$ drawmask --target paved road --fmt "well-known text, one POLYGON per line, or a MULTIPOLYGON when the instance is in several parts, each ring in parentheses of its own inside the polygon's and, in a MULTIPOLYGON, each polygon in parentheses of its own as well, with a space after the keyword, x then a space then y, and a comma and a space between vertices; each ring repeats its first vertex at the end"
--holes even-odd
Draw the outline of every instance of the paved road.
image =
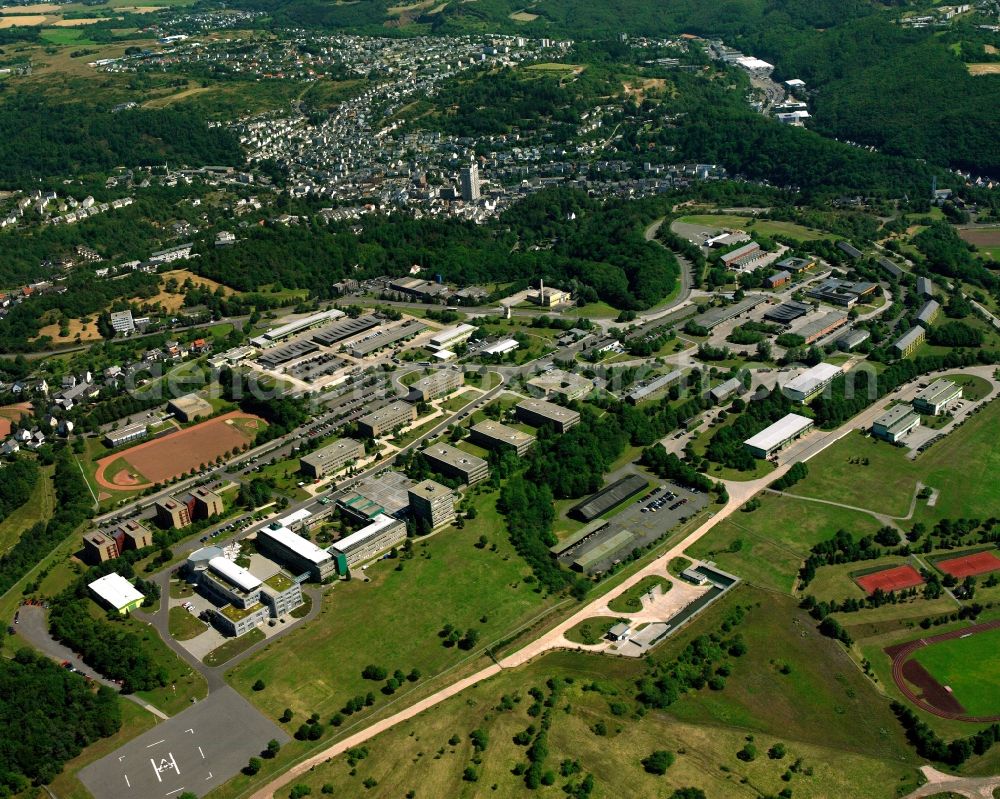
MULTIPOLYGON (((281 776, 252 794, 251 799, 271 799, 282 786, 292 781, 320 763, 368 740, 503 670, 518 667, 550 651, 567 645, 564 633, 583 620, 599 614, 610 598, 606 595, 597 598, 522 648, 499 662, 442 689, 394 715, 375 722, 365 729, 324 749, 298 764, 281 776)), ((860 426, 871 412, 867 411, 831 432, 814 431, 791 446, 776 470, 764 477, 751 481, 723 481, 729 494, 729 501, 697 529, 658 558, 631 575, 614 590, 616 594, 622 593, 648 576, 666 573, 668 563, 710 532, 717 524, 736 512, 752 497, 786 472, 796 462, 808 460, 860 426)))
MULTIPOLYGON (((21 638, 34 649, 60 663, 68 661, 82 674, 115 690, 120 690, 119 685, 105 678, 84 662, 82 658, 66 646, 52 638, 48 630, 46 610, 41 606, 25 605, 18 609, 19 622, 14 627, 17 637, 21 638)), ((162 719, 169 718, 164 713, 134 695, 124 695, 125 697, 162 719)))
POLYGON ((257 756, 272 738, 284 743, 289 740, 288 735, 272 721, 262 715, 232 688, 224 688, 181 714, 164 722, 82 770, 79 775, 80 781, 96 799, 148 799, 175 796, 187 790, 201 796, 236 775, 252 756, 257 756))

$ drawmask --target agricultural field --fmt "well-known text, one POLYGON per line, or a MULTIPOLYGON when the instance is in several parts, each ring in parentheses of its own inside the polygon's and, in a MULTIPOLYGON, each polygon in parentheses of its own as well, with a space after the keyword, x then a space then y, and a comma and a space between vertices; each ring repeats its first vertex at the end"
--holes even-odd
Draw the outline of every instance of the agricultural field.
POLYGON ((800 566, 812 546, 831 537, 839 530, 846 530, 856 538, 875 533, 881 525, 868 514, 779 495, 764 494, 759 496, 762 506, 751 512, 733 514, 687 550, 690 557, 715 561, 723 569, 738 575, 752 585, 788 594, 792 593, 800 566))
POLYGON ((1000 486, 994 478, 1000 468, 1000 451, 994 446, 1000 435, 1000 404, 993 402, 914 461, 907 460, 904 450, 857 433, 850 434, 825 450, 809 462, 810 475, 790 490, 793 494, 824 499, 864 508, 873 507, 873 496, 878 498, 875 510, 890 515, 903 517, 907 514, 918 481, 941 492, 935 505, 929 508, 922 500, 917 502, 913 520, 932 524, 936 519, 969 517, 988 518, 1000 507, 1000 486))
MULTIPOLYGON (((721 691, 704 690, 683 697, 668 708, 636 717, 635 682, 643 673, 643 664, 581 653, 552 653, 526 667, 502 673, 365 743, 365 752, 334 758, 298 780, 320 796, 324 786, 334 795, 368 795, 387 798, 415 788, 418 795, 471 796, 486 790, 498 797, 525 796, 524 777, 511 772, 526 761, 526 750, 512 739, 539 718, 528 715, 529 688, 548 693, 547 680, 558 677, 565 681, 552 714, 543 771, 552 771, 552 781, 531 791, 541 797, 565 797, 564 787, 593 774, 596 796, 668 797, 678 787, 699 787, 714 799, 773 795, 790 786, 796 797, 860 796, 890 799, 915 788, 915 762, 886 707, 835 644, 788 622, 788 616, 802 617, 792 602, 779 600, 778 608, 767 594, 741 589, 731 601, 753 607, 738 629, 748 643, 748 654, 734 660, 734 671, 721 691), (648 772, 640 762, 656 749, 671 752, 672 762, 661 777, 648 772), (760 754, 750 763, 735 755, 751 738, 760 754), (477 756, 469 736, 476 729, 486 732, 487 746, 477 756), (790 699, 772 702, 775 680, 783 680, 790 699), (779 742, 785 748, 772 759, 765 752, 779 742), (790 666, 788 675, 778 674, 778 663, 790 666)), ((722 610, 711 609, 688 630, 659 648, 652 657, 666 660, 694 636, 711 631, 722 610)))
POLYGON ((234 411, 159 438, 139 444, 120 453, 107 456, 98 461, 94 480, 104 490, 138 490, 162 483, 213 462, 217 458, 234 449, 238 449, 252 442, 253 438, 247 433, 266 423, 256 417, 234 411))

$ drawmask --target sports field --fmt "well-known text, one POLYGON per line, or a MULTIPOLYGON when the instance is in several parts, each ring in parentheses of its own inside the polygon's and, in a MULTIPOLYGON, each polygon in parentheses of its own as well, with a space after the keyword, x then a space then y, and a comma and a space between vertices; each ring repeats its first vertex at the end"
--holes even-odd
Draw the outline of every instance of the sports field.
POLYGON ((971 576, 986 574, 1000 569, 1000 559, 993 551, 986 551, 944 560, 937 561, 936 565, 941 571, 960 579, 971 576))
POLYGON ((870 594, 879 589, 886 592, 900 590, 921 585, 924 581, 919 572, 911 566, 903 565, 882 570, 857 577, 856 582, 865 592, 870 594))
POLYGON ((954 696, 969 716, 991 716, 1000 714, 1000 660, 996 657, 1000 649, 1000 628, 938 643, 917 650, 913 657, 943 686, 954 696))
POLYGON ((136 490, 169 480, 211 463, 231 450, 241 448, 252 441, 252 437, 246 433, 265 424, 259 417, 234 411, 153 440, 145 442, 117 454, 108 456, 98 461, 95 480, 101 487, 116 490, 136 490))

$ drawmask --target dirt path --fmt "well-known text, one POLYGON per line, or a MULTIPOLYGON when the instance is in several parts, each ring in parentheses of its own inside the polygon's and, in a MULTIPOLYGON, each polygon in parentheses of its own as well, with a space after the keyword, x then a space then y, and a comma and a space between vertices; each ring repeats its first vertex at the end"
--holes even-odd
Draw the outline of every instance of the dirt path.
POLYGON ((919 799, 937 794, 948 792, 956 793, 974 799, 992 799, 994 789, 1000 787, 1000 776, 973 778, 956 777, 939 771, 928 765, 924 765, 921 770, 927 780, 925 784, 908 795, 903 799, 919 799))
MULTIPOLYGON (((872 419, 882 412, 880 408, 887 397, 862 412, 832 432, 814 431, 788 447, 782 454, 779 467, 764 477, 751 481, 724 481, 730 499, 699 527, 658 558, 628 577, 612 591, 595 599, 541 636, 499 662, 446 687, 389 717, 377 721, 368 727, 313 754, 250 795, 250 799, 272 799, 278 790, 318 765, 429 709, 464 690, 505 670, 522 666, 549 651, 566 647, 564 633, 585 619, 600 615, 610 599, 624 592, 648 576, 667 574, 668 563, 710 532, 718 524, 736 512, 751 498, 785 473, 795 463, 808 460, 856 429, 870 425, 872 419)), ((974 369, 953 371, 974 372, 974 369)))

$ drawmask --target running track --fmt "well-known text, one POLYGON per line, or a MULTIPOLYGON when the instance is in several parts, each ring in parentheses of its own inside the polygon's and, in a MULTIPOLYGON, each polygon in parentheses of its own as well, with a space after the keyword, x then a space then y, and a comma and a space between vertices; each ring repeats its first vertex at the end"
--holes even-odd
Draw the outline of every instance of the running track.
POLYGON ((904 663, 918 650, 932 644, 1000 628, 1000 619, 968 627, 926 638, 920 638, 905 645, 892 655, 892 676, 897 687, 908 700, 923 710, 938 717, 968 722, 989 723, 1000 721, 1000 715, 984 716, 972 716, 944 711, 918 697, 904 678, 902 672, 904 663))

